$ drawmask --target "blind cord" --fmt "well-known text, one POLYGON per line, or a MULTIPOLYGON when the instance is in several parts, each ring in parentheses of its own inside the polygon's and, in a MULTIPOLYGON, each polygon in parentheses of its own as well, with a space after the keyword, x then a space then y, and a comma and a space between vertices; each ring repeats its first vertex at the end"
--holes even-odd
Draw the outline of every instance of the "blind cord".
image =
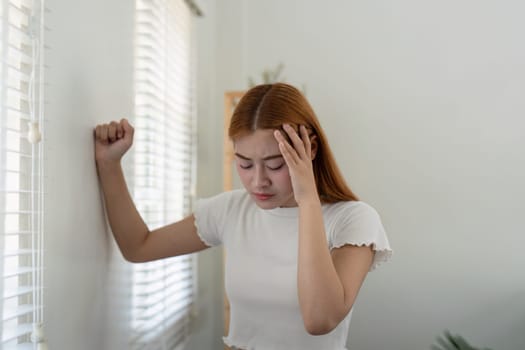
POLYGON ((31 221, 32 242, 33 294, 33 325, 30 337, 35 350, 47 350, 43 326, 44 322, 43 313, 43 268, 44 264, 43 247, 43 155, 42 135, 39 127, 43 121, 43 71, 44 67, 41 57, 43 48, 44 20, 44 0, 36 0, 34 4, 35 12, 39 18, 34 15, 30 17, 29 30, 32 46, 33 62, 28 87, 29 117, 27 139, 32 148, 31 193, 31 210, 33 214, 31 221), (38 69, 38 91, 35 82, 35 77, 38 69), (35 100, 38 100, 38 116, 35 110, 35 100))

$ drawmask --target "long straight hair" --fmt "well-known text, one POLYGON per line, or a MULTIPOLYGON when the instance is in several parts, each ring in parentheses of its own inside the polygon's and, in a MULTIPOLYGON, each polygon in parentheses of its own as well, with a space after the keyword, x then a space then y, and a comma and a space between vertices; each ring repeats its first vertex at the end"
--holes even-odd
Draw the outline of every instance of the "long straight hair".
POLYGON ((305 125, 311 137, 316 136, 317 150, 312 164, 318 193, 322 202, 326 203, 359 200, 346 183, 338 167, 325 135, 315 114, 308 101, 300 91, 291 85, 283 83, 257 85, 246 92, 239 102, 234 111, 229 127, 229 137, 233 142, 237 138, 250 134, 259 129, 282 129, 284 123, 290 124, 297 132, 300 125, 305 125))

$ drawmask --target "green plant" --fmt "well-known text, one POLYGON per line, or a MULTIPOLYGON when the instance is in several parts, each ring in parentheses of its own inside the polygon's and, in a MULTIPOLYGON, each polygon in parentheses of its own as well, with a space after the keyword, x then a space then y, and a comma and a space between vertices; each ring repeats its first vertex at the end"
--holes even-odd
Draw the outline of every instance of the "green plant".
POLYGON ((488 348, 481 349, 474 347, 467 342, 464 338, 458 335, 452 335, 448 330, 444 332, 444 334, 436 339, 438 344, 431 346, 431 350, 492 350, 488 348))
MULTIPOLYGON (((273 70, 269 69, 265 69, 261 74, 262 78, 262 83, 265 84, 275 83, 281 81, 285 80, 281 78, 280 77, 280 76, 284 67, 284 63, 279 63, 275 69, 273 70)), ((249 77, 248 80, 248 84, 250 88, 256 86, 257 84, 253 78, 249 77)))
MULTIPOLYGON (((284 82, 287 80, 281 77, 281 74, 285 66, 282 62, 277 65, 275 69, 265 69, 261 74, 262 79, 261 84, 271 84, 279 82, 284 82)), ((249 89, 259 84, 254 78, 250 77, 248 79, 248 83, 249 89)), ((304 83, 299 90, 306 96, 306 87, 304 83)))

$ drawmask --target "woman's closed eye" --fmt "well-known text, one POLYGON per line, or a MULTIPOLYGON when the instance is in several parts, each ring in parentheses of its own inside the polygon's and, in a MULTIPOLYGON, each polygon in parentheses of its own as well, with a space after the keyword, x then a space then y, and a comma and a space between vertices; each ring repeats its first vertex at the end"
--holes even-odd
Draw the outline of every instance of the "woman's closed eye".
MULTIPOLYGON (((281 169, 284 165, 285 163, 283 162, 279 164, 276 164, 266 165, 266 168, 272 171, 276 171, 281 169)), ((239 163, 239 167, 242 169, 248 169, 252 168, 253 165, 251 164, 247 164, 239 163)))
POLYGON ((248 169, 252 167, 252 164, 247 164, 239 163, 239 167, 242 169, 248 169))
POLYGON ((277 165, 267 165, 267 167, 269 170, 273 170, 273 171, 281 169, 284 165, 285 163, 283 162, 277 165))

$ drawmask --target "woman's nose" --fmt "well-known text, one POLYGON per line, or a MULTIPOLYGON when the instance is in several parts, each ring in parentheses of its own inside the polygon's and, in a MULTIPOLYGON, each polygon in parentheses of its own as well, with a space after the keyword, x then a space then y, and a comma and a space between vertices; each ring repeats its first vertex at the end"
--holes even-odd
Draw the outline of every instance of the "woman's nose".
POLYGON ((259 168, 257 169, 256 169, 254 177, 254 185, 257 187, 264 187, 270 185, 270 180, 266 173, 267 172, 263 169, 259 168))

